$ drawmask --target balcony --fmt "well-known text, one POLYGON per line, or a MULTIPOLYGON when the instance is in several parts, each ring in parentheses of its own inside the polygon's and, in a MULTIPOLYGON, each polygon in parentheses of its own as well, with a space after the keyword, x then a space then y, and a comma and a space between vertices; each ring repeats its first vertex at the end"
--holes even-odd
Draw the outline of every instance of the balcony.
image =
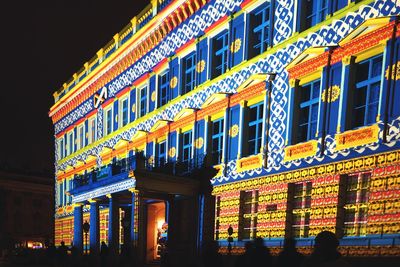
POLYGON ((75 175, 73 182, 73 189, 69 191, 73 195, 122 181, 122 180, 129 179, 129 173, 134 171, 135 175, 139 172, 142 176, 146 176, 150 173, 162 175, 166 177, 182 177, 199 180, 206 175, 210 180, 215 171, 212 167, 208 168, 206 167, 211 165, 206 163, 209 161, 206 154, 197 154, 194 158, 169 162, 168 163, 166 157, 146 157, 141 153, 137 153, 133 156, 119 160, 114 160, 109 164, 80 175, 75 175), (212 170, 210 174, 206 170, 212 170))

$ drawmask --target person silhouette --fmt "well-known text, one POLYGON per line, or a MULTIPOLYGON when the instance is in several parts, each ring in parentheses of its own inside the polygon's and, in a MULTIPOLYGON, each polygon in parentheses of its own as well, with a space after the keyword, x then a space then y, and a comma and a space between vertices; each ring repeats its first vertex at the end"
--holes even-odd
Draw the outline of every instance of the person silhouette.
POLYGON ((338 245, 339 247, 339 242, 337 238, 333 232, 329 231, 323 231, 316 235, 314 249, 310 257, 305 260, 303 266, 304 267, 348 267, 350 266, 342 257, 340 253, 337 251, 338 245))
POLYGON ((252 255, 251 264, 250 266, 255 266, 253 267, 260 266, 272 266, 272 257, 270 253, 268 248, 264 245, 264 241, 261 237, 257 237, 254 242, 254 246, 252 255))
POLYGON ((201 260, 202 265, 200 266, 209 267, 216 267, 223 266, 222 256, 220 255, 218 251, 219 247, 217 242, 212 240, 213 241, 209 241, 205 242, 203 246, 203 250, 201 260))
POLYGON ((58 261, 60 266, 64 266, 68 263, 65 262, 67 261, 68 249, 66 245, 65 247, 65 242, 63 241, 61 241, 60 245, 57 250, 58 261))
POLYGON ((245 244, 245 250, 244 254, 240 255, 237 259, 235 263, 235 267, 243 267, 250 266, 251 262, 251 257, 253 250, 253 243, 249 241, 248 240, 245 244))
POLYGON ((108 248, 107 244, 103 241, 102 240, 100 250, 100 254, 101 266, 108 266, 108 248))
POLYGON ((286 238, 284 242, 284 246, 282 251, 279 254, 277 260, 277 267, 292 267, 301 266, 304 256, 296 250, 296 242, 294 238, 286 238))

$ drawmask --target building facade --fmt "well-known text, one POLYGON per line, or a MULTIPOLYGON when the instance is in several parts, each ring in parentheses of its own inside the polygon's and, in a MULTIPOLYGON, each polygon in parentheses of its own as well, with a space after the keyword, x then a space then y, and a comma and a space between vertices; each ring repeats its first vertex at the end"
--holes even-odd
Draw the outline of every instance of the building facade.
POLYGON ((340 238, 341 250, 347 255, 399 255, 400 211, 400 160, 399 127, 400 117, 399 26, 400 2, 393 0, 358 1, 346 0, 323 1, 313 0, 281 1, 162 0, 153 2, 135 18, 54 94, 55 102, 49 113, 55 128, 56 180, 56 243, 73 241, 77 247, 90 246, 91 252, 98 252, 99 241, 106 241, 116 254, 120 244, 135 245, 143 262, 158 260, 163 237, 168 231, 168 245, 183 255, 195 255, 203 240, 216 239, 226 252, 230 236, 234 252, 240 252, 246 240, 261 236, 274 252, 279 250, 285 237, 295 237, 304 252, 310 252, 316 234, 323 230, 332 230, 340 238), (85 240, 82 227, 85 220, 91 225, 85 240), (233 235, 228 234, 229 225, 233 230, 233 235))
POLYGON ((29 248, 33 249, 40 248, 44 248, 51 243, 54 231, 54 218, 52 215, 54 208, 53 198, 54 194, 53 182, 50 176, 46 177, 42 174, 38 175, 31 174, 20 171, 0 170, 0 217, 2 218, 0 224, 0 257, 10 256, 12 249, 21 248, 29 248))

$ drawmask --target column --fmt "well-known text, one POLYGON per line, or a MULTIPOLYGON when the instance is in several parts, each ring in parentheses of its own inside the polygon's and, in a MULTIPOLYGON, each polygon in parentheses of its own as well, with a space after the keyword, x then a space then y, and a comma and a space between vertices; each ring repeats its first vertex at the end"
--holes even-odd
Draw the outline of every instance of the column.
POLYGON ((82 207, 83 205, 79 203, 80 204, 74 204, 74 229, 73 244, 76 248, 79 253, 82 254, 83 250, 83 227, 82 229, 83 221, 83 212, 82 207))
POLYGON ((119 213, 119 203, 118 199, 115 195, 111 196, 112 195, 107 195, 108 198, 109 196, 109 220, 108 237, 110 256, 113 257, 117 255, 118 255, 119 247, 119 228, 120 224, 119 213))
POLYGON ((99 203, 94 200, 89 200, 90 204, 90 230, 89 228, 90 234, 90 254, 93 255, 97 255, 99 252, 99 244, 100 240, 99 235, 99 203))

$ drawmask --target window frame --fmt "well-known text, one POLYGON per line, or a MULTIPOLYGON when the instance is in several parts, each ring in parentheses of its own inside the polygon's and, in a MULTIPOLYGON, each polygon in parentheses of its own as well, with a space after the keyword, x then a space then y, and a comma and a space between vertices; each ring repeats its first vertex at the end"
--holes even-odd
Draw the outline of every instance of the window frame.
POLYGON ((191 130, 189 130, 182 133, 182 146, 181 146, 182 148, 181 153, 182 151, 181 158, 181 162, 184 163, 189 163, 191 159, 192 155, 193 147, 192 141, 193 135, 193 131, 191 130), (187 144, 185 144, 185 136, 188 135, 189 135, 189 143, 187 144), (185 154, 185 150, 189 151, 188 152, 188 155, 187 160, 184 156, 185 154))
POLYGON ((294 139, 294 144, 298 143, 305 142, 312 140, 316 138, 316 133, 318 132, 319 120, 320 105, 321 95, 321 78, 318 78, 298 86, 295 90, 296 97, 298 101, 294 107, 293 112, 296 112, 299 120, 294 123, 298 125, 292 125, 293 129, 296 129, 294 139), (302 102, 301 98, 302 98, 303 91, 305 86, 311 86, 310 95, 307 100, 302 102), (300 115, 303 109, 308 109, 308 118, 306 122, 301 124, 300 121, 300 115), (305 138, 300 138, 299 134, 300 130, 303 125, 307 127, 305 138), (314 106, 317 112, 315 121, 312 121, 312 111, 314 106), (316 126, 315 129, 315 133, 311 133, 311 126, 314 122, 316 126), (318 96, 313 97, 314 90, 318 91, 318 96), (319 83, 318 88, 314 85, 319 83))
POLYGON ((105 134, 102 136, 106 136, 112 133, 113 131, 113 111, 112 104, 111 106, 105 109, 104 110, 104 120, 103 124, 104 128, 103 133, 105 134), (110 123, 110 125, 107 124, 110 123))
POLYGON ((222 163, 222 159, 224 144, 224 117, 223 117, 213 120, 212 123, 211 144, 212 162, 215 166, 222 163), (215 126, 213 125, 218 124, 219 131, 218 133, 214 133, 215 126), (215 149, 214 144, 214 140, 218 140, 218 147, 219 148, 215 149), (219 156, 218 157, 215 161, 215 155, 219 156))
POLYGON ((271 18, 274 15, 272 10, 273 6, 271 2, 264 4, 249 12, 248 18, 249 24, 248 28, 249 38, 247 44, 247 58, 249 59, 263 53, 268 50, 272 43, 272 41, 271 18), (256 25, 254 21, 256 16, 262 12, 262 20, 260 24, 256 25), (261 31, 261 38, 260 42, 256 45, 256 40, 251 39, 250 37, 255 38, 256 33, 261 31), (265 38, 265 33, 268 33, 268 38, 265 38), (268 20, 266 20, 266 14, 268 14, 268 20), (254 47, 259 45, 260 49, 254 47), (265 48, 261 43, 262 44, 266 44, 265 48))
POLYGON ((74 133, 72 129, 67 135, 67 144, 68 142, 67 149, 68 147, 67 151, 67 154, 70 155, 74 153, 74 133))
POLYGON ((250 117, 247 125, 249 130, 249 131, 247 135, 248 149, 247 156, 256 155, 260 153, 260 150, 262 146, 263 133, 264 109, 264 102, 262 101, 248 107, 249 116, 250 116, 252 108, 253 109, 257 109, 257 116, 256 120, 250 121, 250 117), (253 127, 251 126, 256 126, 255 135, 253 139, 251 139, 250 132, 250 127, 253 127), (254 150, 250 152, 250 144, 251 140, 255 142, 254 150), (260 133, 260 136, 257 135, 260 133))
POLYGON ((211 78, 215 78, 227 72, 229 68, 229 37, 229 33, 228 29, 224 29, 216 35, 211 39, 212 57, 212 59, 211 78), (222 44, 221 48, 217 50, 215 49, 216 43, 216 42, 221 40, 222 38, 222 44), (221 63, 220 65, 216 65, 216 61, 217 57, 221 57, 221 63), (221 71, 216 72, 219 68, 221 71))
POLYGON ((183 95, 195 89, 196 85, 196 61, 196 52, 194 51, 182 58, 182 82, 181 95, 183 95), (188 61, 191 60, 192 65, 188 67, 188 61), (190 80, 188 83, 188 78, 187 80, 188 74, 190 76, 190 80))
POLYGON ((161 167, 164 166, 167 162, 168 157, 167 154, 167 145, 166 140, 163 140, 156 143, 156 147, 157 161, 157 167, 161 167), (164 150, 161 154, 161 145, 164 145, 164 150), (160 159, 164 158, 163 159, 163 160, 160 159))
POLYGON ((369 116, 369 109, 374 103, 376 106, 375 115, 379 114, 380 98, 381 90, 382 71, 384 68, 384 63, 383 53, 378 54, 367 58, 355 63, 352 67, 353 74, 354 78, 353 94, 350 105, 351 114, 357 110, 355 109, 364 108, 364 115, 363 122, 361 125, 354 120, 356 116, 353 116, 349 124, 350 128, 348 129, 355 129, 363 127, 372 125, 376 123, 376 115, 370 123, 367 120, 369 116), (368 69, 368 78, 362 81, 358 81, 358 74, 357 72, 361 64, 369 64, 368 69), (373 70, 374 60, 381 58, 381 70, 378 75, 371 77, 373 70), (365 99, 364 104, 356 107, 355 99, 359 99, 360 91, 364 87, 366 87, 365 99), (374 85, 378 85, 377 100, 371 103, 368 103, 372 88, 374 85))
POLYGON ((127 96, 125 97, 120 99, 119 102, 119 119, 120 117, 119 123, 119 127, 123 127, 129 124, 130 117, 129 102, 129 96, 127 96), (124 109, 123 104, 126 103, 126 122, 124 125, 124 109))
POLYGON ((96 117, 92 117, 94 118, 89 118, 88 123, 88 144, 90 144, 96 141, 96 124, 97 122, 96 117))
POLYGON ((367 225, 367 218, 363 218, 366 220, 360 221, 360 218, 368 216, 368 203, 370 191, 370 186, 372 179, 372 171, 363 172, 348 174, 345 177, 345 183, 343 189, 344 194, 341 194, 344 200, 343 233, 343 237, 365 236, 367 233, 366 229, 367 225), (347 218, 349 210, 350 211, 354 212, 353 221, 349 221, 347 218), (350 177, 356 177, 358 182, 350 184, 351 188, 349 188, 350 177), (349 192, 352 196, 355 193, 354 201, 352 200, 349 201, 349 192), (348 229, 354 232, 354 234, 348 235, 348 229))
POLYGON ((85 130, 84 124, 83 124, 79 126, 78 125, 77 132, 77 150, 78 150, 82 149, 85 145, 85 138, 84 134, 85 130))
POLYGON ((326 20, 326 18, 330 13, 329 6, 330 8, 330 1, 326 0, 309 0, 312 1, 311 8, 311 10, 308 10, 307 5, 308 0, 302 0, 302 4, 299 6, 300 20, 300 31, 304 31, 315 26, 316 25, 326 20), (325 12, 325 16, 323 18, 321 15, 322 12, 325 12), (321 1, 325 1, 325 5, 321 5, 321 1), (311 22, 307 21, 311 18, 311 22), (314 4, 316 5, 314 11, 314 4), (315 17, 315 19, 312 18, 315 17))
POLYGON ((166 70, 160 74, 158 80, 158 96, 159 94, 158 101, 158 107, 161 107, 165 105, 169 102, 170 98, 170 85, 169 74, 169 70, 166 70), (163 92, 165 89, 165 95, 163 98, 163 92), (165 78, 165 80, 163 83, 163 79, 165 78))
POLYGON ((257 221, 259 206, 259 199, 260 193, 258 189, 252 189, 240 191, 240 204, 239 215, 238 236, 238 240, 248 240, 255 239, 257 234, 257 226, 258 222, 257 221), (244 197, 245 193, 251 193, 251 199, 249 203, 244 197), (245 213, 245 205, 250 205, 250 213, 245 213), (245 220, 248 220, 249 227, 245 227, 245 220), (245 233, 246 230, 248 230, 248 237, 245 233))
POLYGON ((310 233, 310 222, 311 214, 309 210, 311 208, 312 194, 313 182, 308 180, 309 181, 305 181, 293 184, 293 194, 291 198, 292 200, 292 223, 291 228, 292 236, 296 238, 308 238, 310 233), (296 196, 296 185, 297 187, 301 186, 301 194, 296 196), (296 224, 294 219, 297 215, 300 219, 300 224, 296 224), (295 206, 296 199, 300 199, 300 206, 295 206), (295 230, 298 229, 299 236, 296 236, 297 231, 295 230))
POLYGON ((138 89, 138 97, 137 114, 138 114, 137 118, 139 118, 145 116, 148 112, 148 86, 146 85, 138 89), (145 94, 143 95, 142 93, 144 90, 145 94), (143 109, 143 103, 145 107, 143 109), (144 111, 144 114, 141 113, 144 111))

